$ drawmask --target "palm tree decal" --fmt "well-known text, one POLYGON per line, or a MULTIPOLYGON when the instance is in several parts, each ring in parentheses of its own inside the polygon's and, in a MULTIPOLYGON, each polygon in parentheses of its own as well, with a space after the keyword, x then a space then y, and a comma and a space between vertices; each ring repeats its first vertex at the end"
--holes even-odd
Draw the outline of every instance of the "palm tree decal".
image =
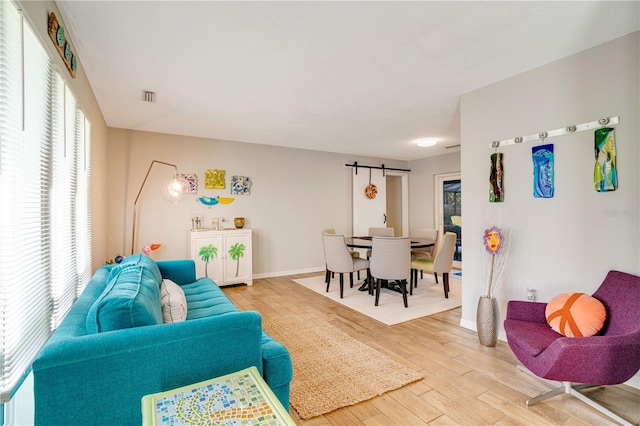
POLYGON ((241 243, 237 243, 230 247, 229 252, 228 252, 231 259, 236 261, 236 272, 235 277, 237 277, 239 273, 239 262, 240 258, 244 256, 245 246, 245 245, 241 243))
POLYGON ((217 248, 211 244, 210 245, 201 247, 198 254, 205 263, 205 277, 208 277, 208 265, 209 261, 217 257, 217 248))

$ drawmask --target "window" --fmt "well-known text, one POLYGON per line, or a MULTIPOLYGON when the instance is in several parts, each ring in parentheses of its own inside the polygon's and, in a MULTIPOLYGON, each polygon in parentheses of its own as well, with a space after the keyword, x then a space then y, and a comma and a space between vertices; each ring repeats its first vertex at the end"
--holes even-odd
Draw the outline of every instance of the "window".
POLYGON ((90 125, 63 79, 54 69, 52 62, 39 40, 12 2, 1 0, 0 5, 0 228, 0 402, 7 402, 29 371, 32 360, 62 319, 90 277, 91 267, 89 192, 90 125))

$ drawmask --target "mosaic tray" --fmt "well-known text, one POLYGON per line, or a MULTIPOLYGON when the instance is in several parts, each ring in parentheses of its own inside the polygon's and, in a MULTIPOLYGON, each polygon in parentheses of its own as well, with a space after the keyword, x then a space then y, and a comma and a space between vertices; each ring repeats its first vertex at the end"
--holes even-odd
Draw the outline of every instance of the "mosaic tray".
POLYGON ((267 426, 296 425, 271 390, 266 384, 255 367, 252 367, 241 371, 217 378, 165 392, 144 396, 142 400, 143 425, 208 425, 245 426, 261 425, 267 426))

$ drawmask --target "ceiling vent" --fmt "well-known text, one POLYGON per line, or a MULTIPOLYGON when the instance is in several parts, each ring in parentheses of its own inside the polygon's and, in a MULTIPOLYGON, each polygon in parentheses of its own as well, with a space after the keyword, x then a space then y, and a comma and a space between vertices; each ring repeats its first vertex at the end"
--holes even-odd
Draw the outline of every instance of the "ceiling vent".
POLYGON ((156 103, 157 97, 157 96, 156 92, 146 90, 142 90, 141 95, 141 99, 143 102, 156 103))

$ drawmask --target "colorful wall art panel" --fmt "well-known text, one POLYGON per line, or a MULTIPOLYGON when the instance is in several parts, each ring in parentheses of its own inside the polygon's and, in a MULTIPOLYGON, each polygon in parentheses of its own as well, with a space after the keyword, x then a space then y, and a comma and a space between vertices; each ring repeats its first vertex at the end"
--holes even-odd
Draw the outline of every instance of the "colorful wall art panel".
POLYGON ((552 198, 554 195, 554 147, 552 143, 543 145, 532 147, 533 173, 533 194, 535 198, 552 198))
POLYGON ((503 166, 502 162, 503 158, 503 153, 495 153, 491 155, 490 168, 490 202, 504 202, 503 179, 503 166))
POLYGON ((179 174, 179 177, 181 180, 185 185, 185 192, 188 193, 197 193, 198 187, 197 179, 197 175, 195 174, 179 174))
POLYGON ((251 188, 252 182, 250 177, 234 175, 231 179, 231 194, 236 195, 250 195, 251 188))
POLYGON ((205 170, 205 189, 225 189, 225 170, 220 170, 215 169, 211 170, 205 170))
POLYGON ((616 156, 616 150, 614 132, 614 128, 600 128, 595 131, 595 157, 594 182, 596 191, 601 192, 613 191, 617 189, 618 183, 617 179, 616 156))

